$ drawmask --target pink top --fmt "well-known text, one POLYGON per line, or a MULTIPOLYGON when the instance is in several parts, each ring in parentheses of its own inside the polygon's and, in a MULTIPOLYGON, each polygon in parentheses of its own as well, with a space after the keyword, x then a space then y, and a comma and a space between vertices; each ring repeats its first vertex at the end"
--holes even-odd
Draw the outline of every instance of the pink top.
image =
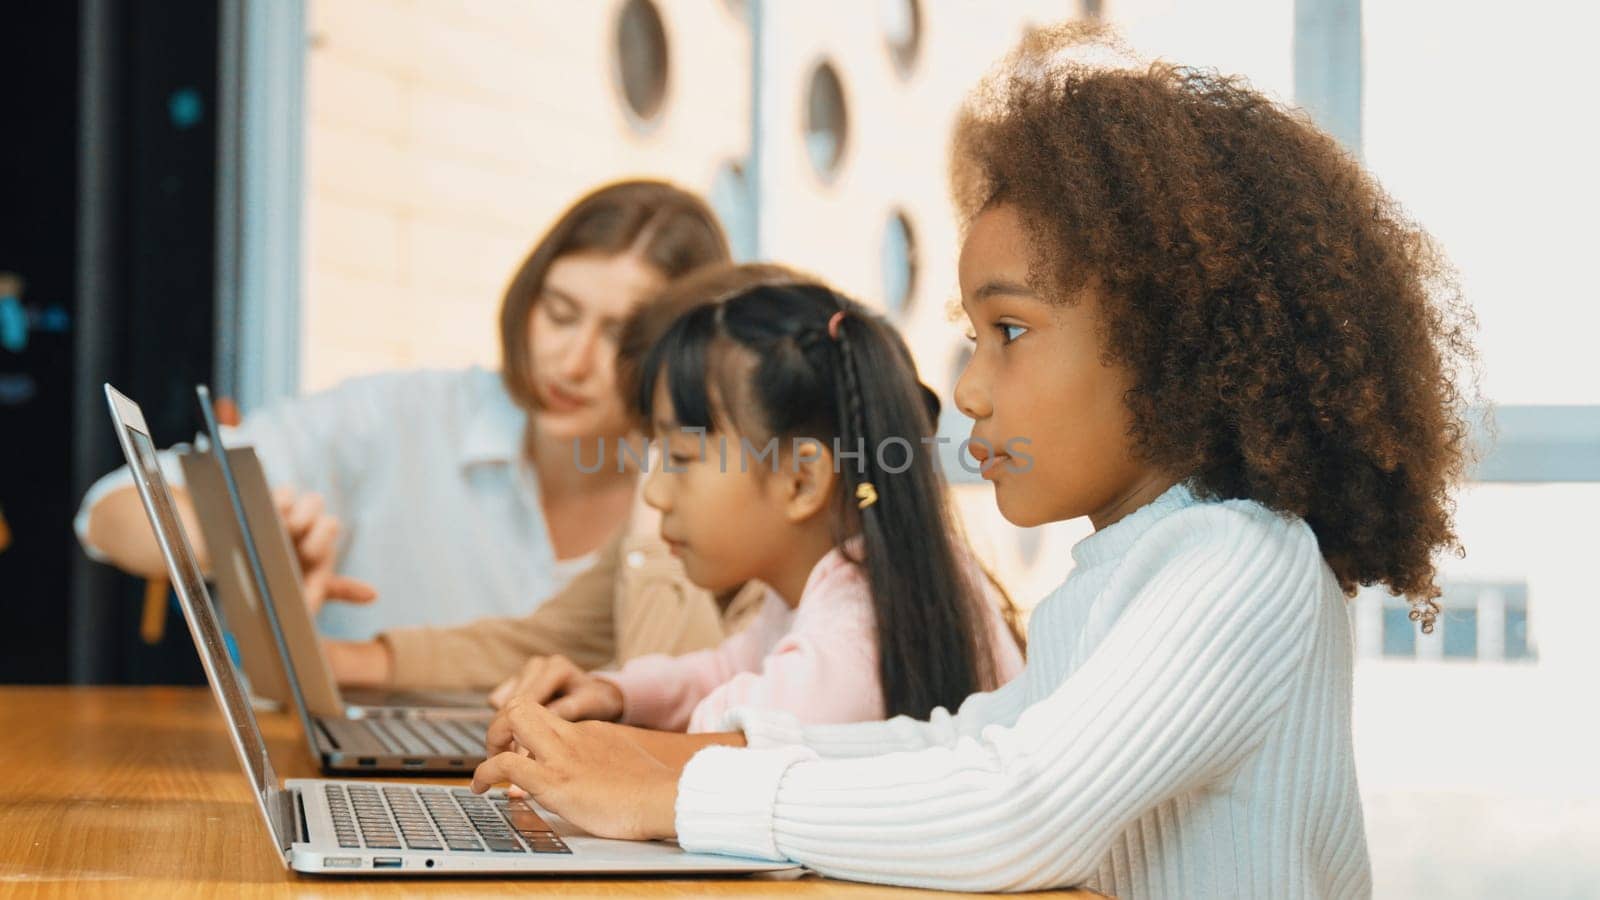
MULTIPOLYGON (((836 548, 818 561, 808 578, 796 610, 769 589, 762 608, 749 625, 716 647, 674 657, 658 654, 636 658, 614 673, 596 673, 618 685, 624 697, 623 723, 661 730, 694 732, 708 730, 728 709, 746 707, 790 713, 804 724, 826 724, 885 719, 879 676, 875 619, 867 575, 836 548)), ((1022 656, 997 610, 992 613, 998 676, 1004 684, 1023 668, 1022 656)))

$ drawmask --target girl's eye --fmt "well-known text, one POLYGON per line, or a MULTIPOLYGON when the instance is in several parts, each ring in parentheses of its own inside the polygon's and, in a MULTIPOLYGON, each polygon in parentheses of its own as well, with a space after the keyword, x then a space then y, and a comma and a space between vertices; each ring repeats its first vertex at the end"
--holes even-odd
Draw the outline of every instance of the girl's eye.
POLYGON ((669 459, 675 467, 685 467, 696 460, 696 454, 669 453, 669 459))
POLYGON ((977 343, 977 332, 969 320, 961 325, 961 335, 970 343, 977 343))
POLYGON ((1008 323, 1001 323, 996 326, 1001 332, 1006 344, 1012 343, 1029 330, 1026 326, 1008 323))

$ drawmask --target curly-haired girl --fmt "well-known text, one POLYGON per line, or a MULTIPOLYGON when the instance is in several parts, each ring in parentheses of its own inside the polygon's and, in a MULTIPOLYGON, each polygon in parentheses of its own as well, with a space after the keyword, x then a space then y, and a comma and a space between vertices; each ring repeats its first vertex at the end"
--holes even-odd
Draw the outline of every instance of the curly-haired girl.
POLYGON ((491 750, 517 740, 534 758, 502 753, 482 766, 478 786, 509 777, 562 815, 602 835, 677 838, 686 849, 794 860, 836 877, 947 888, 1013 890, 1080 884, 1122 897, 1366 896, 1370 874, 1350 733, 1352 644, 1345 599, 1360 584, 1379 584, 1408 597, 1425 623, 1436 613, 1433 553, 1455 546, 1448 496, 1466 461, 1464 407, 1453 377, 1472 352, 1447 270, 1427 239, 1329 137, 1233 78, 1160 64, 1142 69, 1092 68, 1061 61, 1058 44, 1038 36, 966 111, 955 140, 954 187, 968 228, 960 262, 961 300, 975 331, 976 351, 955 392, 1004 515, 1022 526, 1088 515, 1097 531, 1074 548, 1074 571, 1033 615, 1024 675, 928 720, 802 728, 789 718, 735 710, 722 721, 728 735, 693 740, 566 726, 533 705, 506 711, 490 731, 491 750))

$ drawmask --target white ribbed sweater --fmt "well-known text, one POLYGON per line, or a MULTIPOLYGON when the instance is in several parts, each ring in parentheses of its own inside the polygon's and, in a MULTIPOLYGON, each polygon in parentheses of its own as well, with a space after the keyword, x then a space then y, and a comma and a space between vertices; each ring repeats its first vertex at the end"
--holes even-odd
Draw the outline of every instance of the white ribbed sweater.
POLYGON ((802 728, 785 715, 735 709, 723 725, 744 730, 752 749, 710 748, 694 756, 681 777, 677 807, 679 842, 689 850, 795 861, 828 875, 857 880, 961 890, 1021 890, 1080 885, 1120 897, 1366 897, 1372 888, 1349 729, 1352 649, 1344 598, 1307 524, 1246 501, 1201 502, 1181 486, 1074 547, 1075 569, 1031 618, 1028 668, 1005 688, 969 698, 953 716, 802 728))

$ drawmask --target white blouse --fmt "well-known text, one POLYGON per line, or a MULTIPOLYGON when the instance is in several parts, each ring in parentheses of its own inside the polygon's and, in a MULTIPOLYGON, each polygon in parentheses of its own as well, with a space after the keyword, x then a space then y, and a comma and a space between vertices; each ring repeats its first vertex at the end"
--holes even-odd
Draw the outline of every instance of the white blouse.
MULTIPOLYGON (((364 639, 392 627, 455 624, 482 617, 525 615, 595 561, 593 554, 557 561, 543 513, 536 476, 521 452, 528 414, 510 399, 497 372, 475 369, 401 371, 351 379, 323 392, 278 403, 223 432, 226 445, 253 445, 271 484, 319 493, 343 526, 338 562, 339 572, 371 582, 380 596, 370 605, 327 603, 319 616, 318 625, 331 638, 364 639)), ((104 558, 86 539, 88 512, 107 492, 132 483, 125 466, 99 479, 85 496, 74 524, 79 538, 92 557, 104 558)), ((171 484, 184 483, 176 451, 161 453, 162 467, 171 484)))

